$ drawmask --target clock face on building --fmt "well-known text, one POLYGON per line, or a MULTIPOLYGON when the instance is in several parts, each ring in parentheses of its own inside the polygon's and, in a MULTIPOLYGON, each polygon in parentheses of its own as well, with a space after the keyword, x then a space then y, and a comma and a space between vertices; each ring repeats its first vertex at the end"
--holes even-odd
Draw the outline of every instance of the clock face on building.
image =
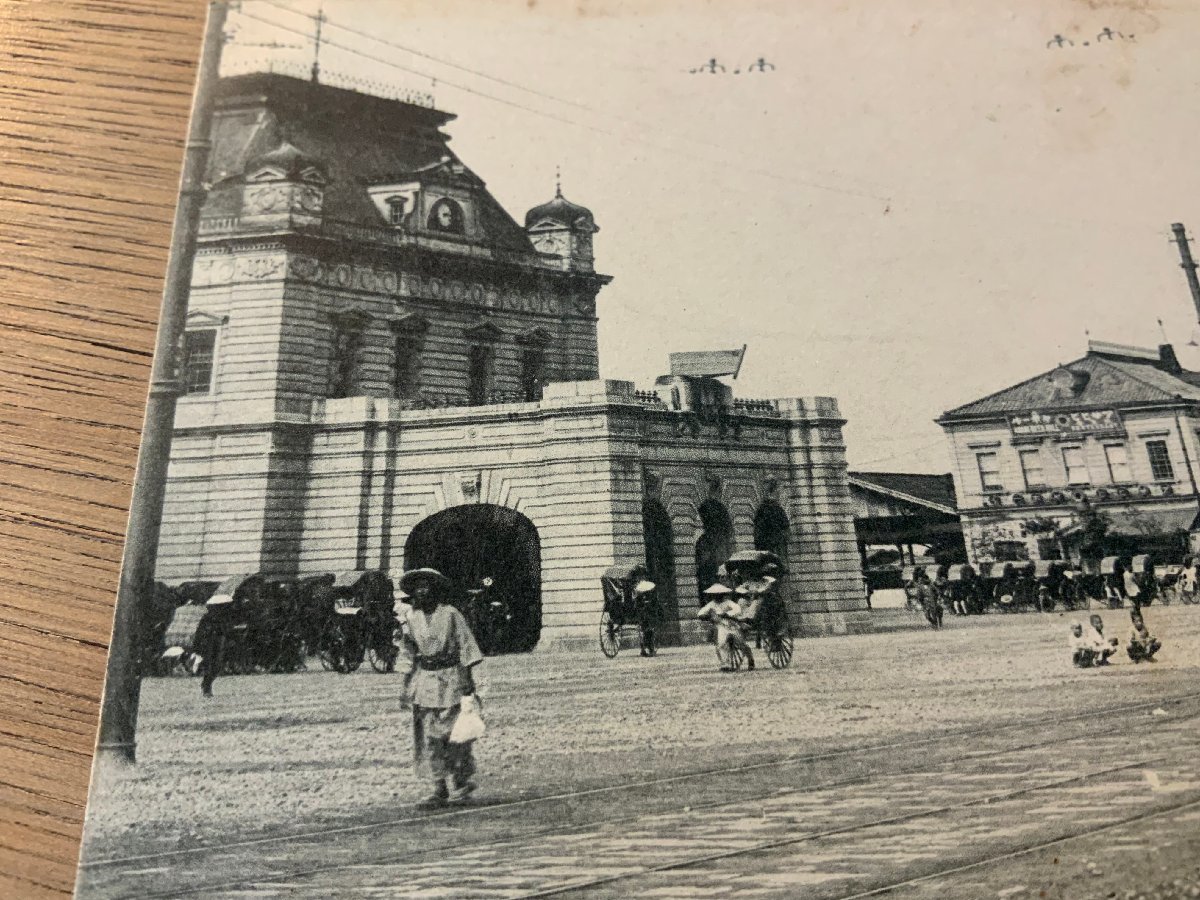
POLYGON ((454 201, 448 198, 442 198, 433 205, 428 220, 428 227, 432 230, 460 234, 464 232, 464 215, 462 207, 454 201))

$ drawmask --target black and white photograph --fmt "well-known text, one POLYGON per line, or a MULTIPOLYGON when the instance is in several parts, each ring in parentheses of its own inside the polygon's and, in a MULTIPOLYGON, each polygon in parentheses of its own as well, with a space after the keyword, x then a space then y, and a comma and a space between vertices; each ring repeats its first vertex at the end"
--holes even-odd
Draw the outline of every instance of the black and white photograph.
POLYGON ((1200 896, 1200 251, 1200 170, 1191 141, 1200 133, 1200 6, 1181 2, 844 2, 247 0, 208 3, 110 644, 76 898, 810 898, 1160 900, 1200 896))

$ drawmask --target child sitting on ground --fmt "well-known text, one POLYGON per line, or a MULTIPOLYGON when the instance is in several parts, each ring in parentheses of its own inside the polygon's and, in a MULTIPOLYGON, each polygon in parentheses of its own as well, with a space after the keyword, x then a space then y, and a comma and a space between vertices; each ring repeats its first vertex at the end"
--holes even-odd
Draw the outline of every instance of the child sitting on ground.
POLYGON ((1143 661, 1154 662, 1154 655, 1161 647, 1161 642, 1155 638, 1149 633, 1140 610, 1134 609, 1131 613, 1133 629, 1127 649, 1128 656, 1135 663, 1143 661))
POLYGON ((1102 620, 1097 624, 1098 616, 1092 616, 1090 627, 1086 629, 1078 622, 1072 625, 1071 647, 1073 655, 1073 663, 1076 667, 1085 668, 1096 666, 1108 665, 1108 658, 1116 651, 1118 642, 1116 639, 1106 640, 1103 635, 1103 625, 1102 620))

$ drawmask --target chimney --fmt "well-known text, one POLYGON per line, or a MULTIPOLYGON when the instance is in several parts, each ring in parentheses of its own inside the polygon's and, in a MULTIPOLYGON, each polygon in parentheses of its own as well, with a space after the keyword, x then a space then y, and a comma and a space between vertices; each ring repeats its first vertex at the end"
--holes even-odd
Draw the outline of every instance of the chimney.
POLYGON ((1181 266, 1184 270, 1197 312, 1197 321, 1200 322, 1200 280, 1197 276, 1197 266, 1190 252, 1189 242, 1184 225, 1180 223, 1175 223, 1171 226, 1175 237, 1174 241, 1178 246, 1181 259, 1181 266))
POLYGON ((1172 345, 1167 342, 1158 346, 1160 361, 1158 368, 1171 374, 1178 376, 1184 371, 1176 355, 1172 345))

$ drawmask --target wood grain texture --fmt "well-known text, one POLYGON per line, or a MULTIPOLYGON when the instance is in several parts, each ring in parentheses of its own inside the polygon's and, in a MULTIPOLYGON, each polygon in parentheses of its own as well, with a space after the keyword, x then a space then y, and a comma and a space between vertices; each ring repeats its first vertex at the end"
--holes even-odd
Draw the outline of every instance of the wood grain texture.
POLYGON ((201 0, 0 0, 0 404, 0 793, 0 898, 60 897, 72 890, 118 571, 193 83, 206 6, 201 0))

